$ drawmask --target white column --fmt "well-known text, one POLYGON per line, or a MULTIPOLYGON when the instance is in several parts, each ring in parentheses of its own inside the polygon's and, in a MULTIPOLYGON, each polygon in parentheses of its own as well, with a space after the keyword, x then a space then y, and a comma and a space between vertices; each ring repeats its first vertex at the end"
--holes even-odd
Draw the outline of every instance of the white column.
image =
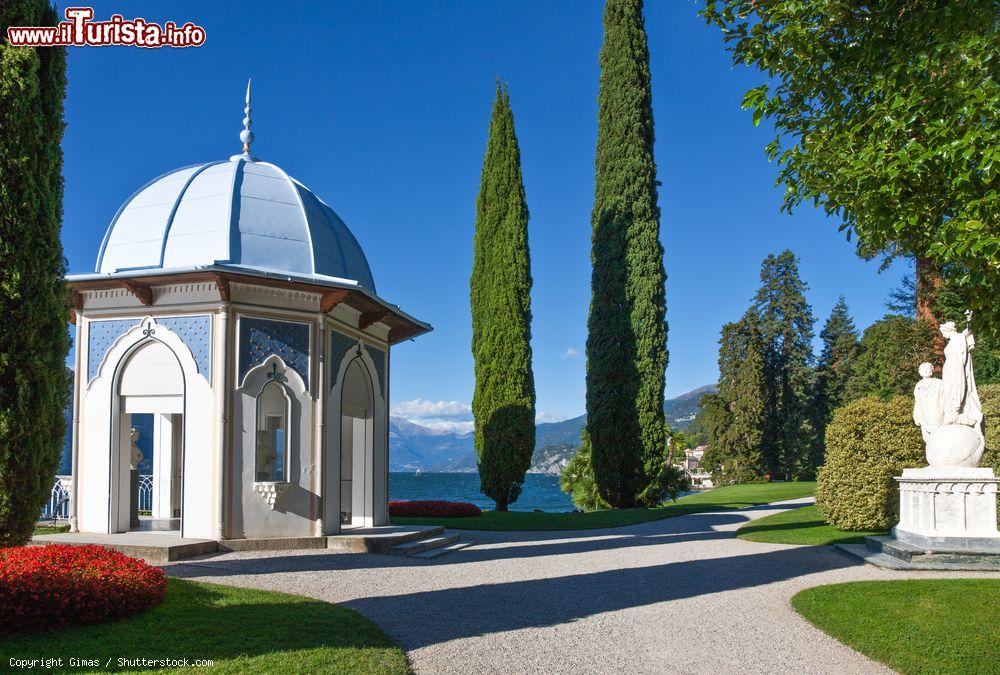
POLYGON ((231 358, 235 358, 235 354, 230 354, 230 308, 227 304, 220 307, 215 338, 213 365, 213 378, 215 385, 216 409, 216 445, 215 452, 216 492, 216 539, 221 541, 226 538, 225 516, 226 489, 226 474, 231 468, 227 458, 227 451, 231 436, 227 428, 227 419, 230 401, 230 374, 229 365, 231 358))
POLYGON ((155 414, 153 432, 153 493, 152 514, 153 518, 172 518, 175 506, 173 498, 172 481, 174 474, 174 451, 174 416, 169 414, 155 414))
POLYGON ((366 527, 371 525, 371 482, 372 460, 370 446, 368 442, 370 420, 364 417, 349 417, 352 427, 352 459, 353 465, 352 488, 352 524, 360 524, 366 527))
POLYGON ((313 528, 313 535, 325 535, 325 528, 323 515, 326 492, 324 484, 324 448, 325 444, 324 427, 325 412, 324 408, 326 379, 325 374, 326 370, 325 349, 327 342, 324 317, 320 315, 315 323, 314 366, 315 375, 314 380, 315 384, 313 396, 313 456, 314 460, 313 481, 313 493, 319 497, 316 503, 316 518, 313 528))
POLYGON ((80 406, 82 390, 87 385, 87 378, 81 369, 86 366, 83 356, 83 351, 88 342, 83 341, 87 338, 88 329, 82 308, 77 310, 77 329, 74 343, 75 353, 74 385, 73 398, 73 414, 71 430, 71 485, 69 509, 70 532, 79 532, 78 511, 79 460, 80 426, 80 406))

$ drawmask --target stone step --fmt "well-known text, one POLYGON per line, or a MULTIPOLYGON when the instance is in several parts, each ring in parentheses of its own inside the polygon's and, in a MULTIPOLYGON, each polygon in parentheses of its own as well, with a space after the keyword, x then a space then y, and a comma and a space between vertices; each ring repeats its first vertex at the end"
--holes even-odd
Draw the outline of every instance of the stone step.
POLYGON ((904 562, 917 564, 930 563, 962 564, 971 563, 1000 564, 1000 556, 998 552, 972 549, 967 550, 935 549, 926 549, 892 537, 882 536, 866 537, 866 544, 870 550, 883 553, 904 562))
POLYGON ((413 541, 440 535, 444 532, 444 528, 439 526, 387 526, 383 527, 346 530, 341 534, 327 537, 327 548, 344 552, 359 553, 376 553, 385 554, 389 553, 392 547, 413 541))
POLYGON ((450 545, 458 541, 460 535, 452 534, 442 534, 438 535, 395 545, 389 549, 389 553, 395 555, 415 555, 433 549, 450 545))
POLYGON ((143 531, 180 531, 180 518, 162 518, 140 517, 138 530, 143 531))
POLYGON ((428 559, 433 559, 452 552, 464 549, 472 545, 472 542, 464 541, 458 541, 449 545, 430 549, 414 555, 415 558, 428 559))
POLYGON ((905 562, 910 562, 916 557, 924 555, 925 551, 909 544, 899 541, 887 536, 872 536, 866 538, 866 544, 868 548, 876 552, 881 552, 905 562))
POLYGON ((836 547, 871 564, 884 568, 898 570, 955 571, 983 571, 1000 572, 1000 561, 994 562, 973 561, 963 562, 952 562, 940 560, 918 561, 905 561, 881 551, 872 550, 869 546, 862 544, 835 544, 836 547))

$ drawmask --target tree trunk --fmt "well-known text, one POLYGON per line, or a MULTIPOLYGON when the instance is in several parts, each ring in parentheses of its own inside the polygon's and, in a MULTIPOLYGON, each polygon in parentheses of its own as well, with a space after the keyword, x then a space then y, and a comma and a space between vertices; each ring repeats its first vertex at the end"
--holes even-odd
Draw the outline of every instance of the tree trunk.
MULTIPOLYGON (((942 281, 940 264, 927 258, 917 257, 916 262, 916 319, 929 322, 936 329, 940 325, 934 311, 934 306, 942 281)), ((935 349, 938 354, 943 356, 944 340, 938 331, 935 337, 935 349)))

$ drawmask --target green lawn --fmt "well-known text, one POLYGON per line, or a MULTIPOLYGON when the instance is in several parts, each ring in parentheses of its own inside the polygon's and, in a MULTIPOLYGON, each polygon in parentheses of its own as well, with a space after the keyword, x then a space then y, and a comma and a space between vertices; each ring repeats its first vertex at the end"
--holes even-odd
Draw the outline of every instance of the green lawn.
POLYGON ((187 659, 192 668, 196 659, 213 659, 212 673, 409 673, 405 655, 375 624, 346 608, 294 595, 173 579, 169 579, 166 599, 158 608, 117 623, 68 628, 48 633, 0 639, 0 653, 4 654, 5 664, 9 658, 63 658, 63 671, 80 671, 69 667, 69 658, 100 660, 99 670, 146 672, 153 669, 117 667, 117 658, 187 659))
POLYGON ((747 522, 738 531, 738 538, 757 542, 819 546, 840 543, 864 543, 864 536, 886 534, 884 531, 846 532, 827 524, 819 513, 815 505, 781 512, 759 519, 747 522))
POLYGON ((39 535, 56 534, 66 532, 70 529, 68 525, 53 526, 51 525, 36 525, 34 531, 34 535, 39 535))
POLYGON ((819 586, 802 591, 792 598, 793 607, 814 625, 858 651, 903 673, 999 673, 998 650, 1000 643, 1000 626, 996 614, 1000 601, 1000 579, 911 579, 896 581, 868 581, 819 586))
POLYGON ((415 524, 438 525, 453 529, 507 531, 546 531, 592 529, 624 526, 677 516, 723 509, 735 509, 813 495, 816 482, 778 482, 738 485, 714 489, 681 498, 675 502, 653 509, 606 510, 586 513, 510 512, 485 511, 481 516, 461 518, 392 518, 392 524, 415 524))

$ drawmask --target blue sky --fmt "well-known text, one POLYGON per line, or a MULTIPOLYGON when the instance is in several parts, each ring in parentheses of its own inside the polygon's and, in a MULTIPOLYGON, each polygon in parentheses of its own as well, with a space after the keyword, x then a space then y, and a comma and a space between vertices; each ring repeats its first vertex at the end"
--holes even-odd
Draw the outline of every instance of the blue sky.
MULTIPOLYGON (((174 167, 224 158, 238 151, 246 78, 254 77, 254 155, 277 164, 321 196, 348 223, 366 251, 381 295, 435 326, 435 332, 394 348, 392 397, 396 412, 430 425, 466 427, 473 386, 468 299, 475 201, 496 75, 508 80, 521 148, 530 220, 534 362, 539 418, 556 421, 584 411, 584 349, 589 298, 589 250, 602 3, 593 0, 335 2, 94 2, 96 20, 116 12, 161 23, 193 21, 207 29, 205 46, 184 50, 114 47, 69 49, 69 87, 66 105, 64 246, 71 273, 92 271, 102 234, 120 204, 139 186, 174 167)), ((739 108, 744 91, 761 81, 757 73, 732 66, 718 33, 697 16, 698 2, 648 2, 645 19, 650 45, 669 318, 668 397, 715 381, 718 329, 741 314, 757 286, 760 260, 787 247, 798 254, 819 327, 842 292, 861 328, 884 315, 884 299, 905 269, 878 274, 876 264, 860 261, 833 221, 807 206, 792 215, 780 214, 781 190, 773 186, 776 169, 762 154, 772 132, 739 108)))

